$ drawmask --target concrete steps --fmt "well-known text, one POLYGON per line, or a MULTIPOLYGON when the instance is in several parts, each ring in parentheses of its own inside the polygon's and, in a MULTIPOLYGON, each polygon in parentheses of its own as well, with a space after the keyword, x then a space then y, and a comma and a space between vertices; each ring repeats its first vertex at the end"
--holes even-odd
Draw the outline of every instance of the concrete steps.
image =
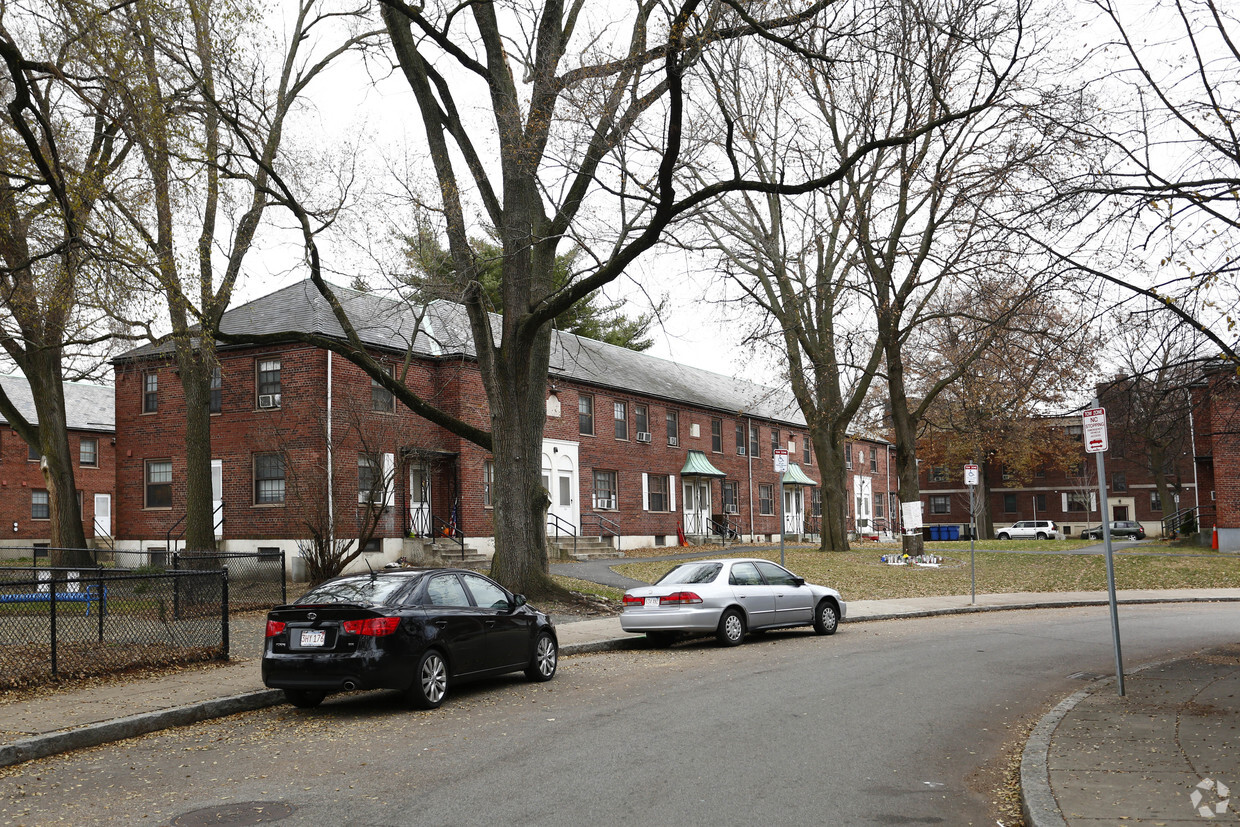
POLYGON ((623 553, 614 549, 610 541, 599 537, 577 537, 575 545, 572 538, 549 538, 548 543, 550 554, 554 558, 583 562, 591 560, 624 558, 623 553))

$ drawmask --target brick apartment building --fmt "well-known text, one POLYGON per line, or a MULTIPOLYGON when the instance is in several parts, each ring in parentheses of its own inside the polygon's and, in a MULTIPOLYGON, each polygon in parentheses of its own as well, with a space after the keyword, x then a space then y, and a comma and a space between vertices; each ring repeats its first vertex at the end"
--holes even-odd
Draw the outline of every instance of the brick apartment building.
MULTIPOLYGON (((726 526, 748 540, 779 537, 779 478, 773 470, 773 449, 788 449, 791 462, 784 491, 786 533, 818 533, 820 479, 802 418, 789 397, 766 388, 576 336, 554 334, 543 450, 543 477, 551 498, 548 535, 603 536, 618 548, 677 543, 678 533, 705 538, 726 526)), ((265 348, 220 346, 211 404, 214 505, 219 542, 225 551, 279 550, 291 557, 325 503, 333 503, 341 535, 370 499, 383 505, 371 563, 398 557, 406 536, 431 536, 457 526, 475 549, 492 552, 490 489, 494 467, 486 451, 406 411, 356 366, 322 349, 291 343, 265 348)), ((169 347, 145 346, 115 359, 117 547, 151 550, 175 547, 185 511, 184 404, 169 347)), ((405 381, 420 394, 459 418, 485 428, 490 420, 463 308, 443 301, 431 304, 418 325, 407 305, 339 288, 336 293, 372 354, 398 372, 407 349, 414 356, 405 381)), ((228 311, 222 329, 263 333, 300 329, 343 338, 341 329, 312 283, 307 280, 228 311)), ((894 486, 888 443, 859 439, 849 443, 850 523, 865 533, 888 529, 894 486)))
POLYGON ((1208 368, 1200 381, 1192 387, 1194 426, 1194 450, 1199 486, 1203 530, 1216 528, 1219 551, 1240 552, 1240 378, 1235 365, 1217 364, 1208 368))
MULTIPOLYGON (((115 479, 115 457, 114 396, 112 388, 78 383, 65 383, 63 388, 70 448, 77 460, 74 471, 86 539, 106 544, 112 535, 113 495, 115 479)), ((0 524, 3 529, 0 552, 6 556, 29 556, 32 546, 40 556, 50 543, 50 503, 45 481, 40 468, 40 454, 28 446, 6 421, 0 420, 0 524)), ((21 375, 0 376, 6 394, 29 423, 37 424, 35 408, 27 380, 21 375)))

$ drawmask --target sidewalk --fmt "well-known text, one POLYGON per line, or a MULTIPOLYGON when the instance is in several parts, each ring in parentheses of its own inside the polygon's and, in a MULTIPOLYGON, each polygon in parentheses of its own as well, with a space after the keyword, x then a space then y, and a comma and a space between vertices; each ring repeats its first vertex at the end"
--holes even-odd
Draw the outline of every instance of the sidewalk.
MULTIPOLYGON (((1161 823, 1198 823, 1200 819, 1188 802, 1194 786, 1208 777, 1240 789, 1240 739, 1235 738, 1240 717, 1240 643, 1229 653, 1193 657, 1126 675, 1128 701, 1115 703, 1108 679, 1072 696, 1045 717, 1031 737, 1021 767, 1028 822, 1035 827, 1115 822, 1117 812, 1157 813, 1161 823)), ((284 702, 282 693, 262 687, 258 661, 262 643, 263 618, 249 616, 232 622, 233 662, 223 666, 198 668, 165 676, 56 692, 0 705, 0 767, 54 754, 284 702)), ((1107 604, 1104 592, 977 595, 975 605, 965 596, 849 602, 846 623, 976 612, 1107 604)), ((623 632, 617 616, 556 624, 562 656, 644 645, 644 637, 623 632)), ((1116 595, 1120 603, 1240 601, 1240 589, 1200 589, 1196 590, 1123 590, 1116 595)), ((1217 803, 1217 792, 1203 789, 1203 798, 1217 803)), ((1222 819, 1235 816, 1236 803, 1222 819)))

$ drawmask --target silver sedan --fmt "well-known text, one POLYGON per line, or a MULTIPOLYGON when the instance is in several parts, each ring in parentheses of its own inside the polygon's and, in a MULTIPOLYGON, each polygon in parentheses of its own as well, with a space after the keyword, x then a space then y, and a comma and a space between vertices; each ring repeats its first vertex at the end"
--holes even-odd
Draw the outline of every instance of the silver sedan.
POLYGON ((846 614, 846 605, 837 590, 812 584, 773 562, 761 559, 691 560, 678 565, 651 586, 630 589, 625 594, 621 625, 625 631, 645 634, 652 643, 666 645, 679 634, 714 633, 722 645, 733 646, 741 643, 747 631, 806 625, 812 625, 819 635, 832 635, 846 614))

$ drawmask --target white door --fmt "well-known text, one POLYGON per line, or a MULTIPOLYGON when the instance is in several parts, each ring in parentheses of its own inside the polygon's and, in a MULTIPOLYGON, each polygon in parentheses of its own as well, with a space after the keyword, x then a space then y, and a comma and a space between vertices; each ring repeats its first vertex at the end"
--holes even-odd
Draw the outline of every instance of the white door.
POLYGON ((802 534, 804 523, 804 489, 800 486, 794 486, 784 488, 784 530, 786 534, 802 534))
POLYGON ((429 474, 421 467, 411 467, 409 473, 409 498, 410 532, 413 536, 426 537, 431 535, 431 511, 430 506, 431 498, 429 474))
POLYGON ((211 460, 212 507, 213 511, 214 535, 217 540, 223 537, 224 513, 223 503, 222 460, 211 460))
POLYGON ((852 479, 854 483, 854 499, 856 507, 856 529, 868 528, 872 525, 873 511, 872 486, 872 479, 868 477, 856 476, 852 479))
POLYGON ((94 537, 110 537, 112 533, 111 508, 111 494, 94 494, 94 537))
POLYGON ((578 472, 578 443, 556 440, 544 440, 542 464, 543 481, 551 500, 548 515, 548 534, 553 538, 559 535, 571 535, 578 532, 580 514, 578 472))
POLYGON ((682 486, 684 530, 687 535, 705 535, 710 533, 709 521, 711 516, 711 487, 709 479, 695 479, 685 478, 682 486))

